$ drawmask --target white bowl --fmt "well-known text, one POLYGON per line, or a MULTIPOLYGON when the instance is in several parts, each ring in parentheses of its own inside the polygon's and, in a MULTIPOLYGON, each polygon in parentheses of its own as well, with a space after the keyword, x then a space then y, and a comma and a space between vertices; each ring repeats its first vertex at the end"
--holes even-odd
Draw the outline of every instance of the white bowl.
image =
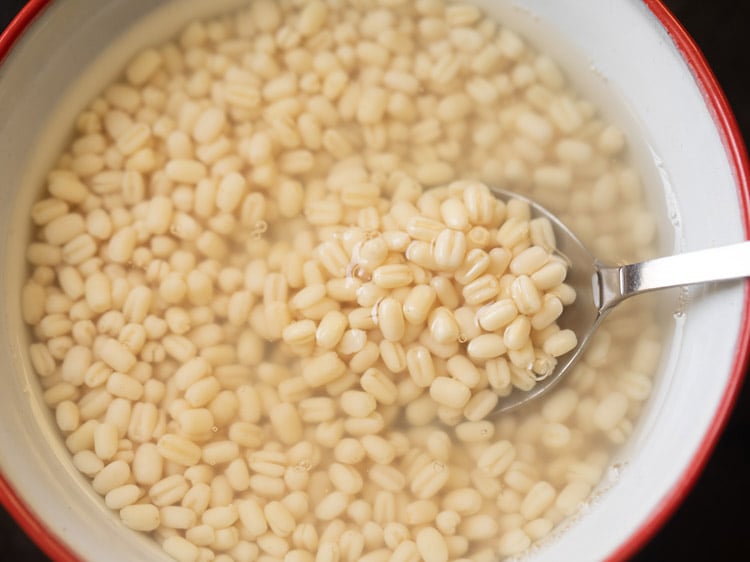
MULTIPOLYGON (((194 1, 112 0, 105 2, 32 0, 0 41, 0 56, 12 47, 0 70, 0 169, 4 173, 0 196, 0 287, 3 299, 0 344, 2 394, 0 398, 0 499, 33 539, 55 560, 170 560, 153 542, 125 528, 74 468, 39 392, 25 353, 29 341, 22 325, 18 303, 23 274, 23 249, 28 239, 28 211, 44 172, 67 137, 71 117, 95 93, 114 78, 130 55, 155 39, 175 33, 185 20, 241 3, 237 0, 194 1)), ((541 50, 552 51, 588 95, 600 100, 613 89, 640 126, 639 137, 629 139, 634 150, 650 155, 659 198, 667 200, 668 211, 679 227, 674 249, 692 250, 745 240, 748 226, 748 165, 739 132, 719 87, 694 44, 658 0, 612 0, 582 3, 575 0, 487 0, 478 2, 527 36, 541 50)), ((739 282, 691 289, 690 300, 648 404, 631 439, 618 455, 619 469, 611 470, 602 494, 562 532, 533 551, 531 559, 538 561, 624 559, 633 554, 658 528, 682 500, 702 469, 733 404, 746 365, 749 327, 747 285, 739 282)))

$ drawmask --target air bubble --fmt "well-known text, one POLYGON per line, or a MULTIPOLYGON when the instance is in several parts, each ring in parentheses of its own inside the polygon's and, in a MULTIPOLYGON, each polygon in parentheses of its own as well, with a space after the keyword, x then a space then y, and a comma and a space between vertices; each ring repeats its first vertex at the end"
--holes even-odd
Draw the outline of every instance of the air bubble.
POLYGON ((308 459, 302 459, 296 464, 294 468, 298 471, 301 472, 307 472, 311 470, 312 466, 312 462, 308 459))
POLYGON ((255 223, 251 232, 251 238, 254 240, 259 240, 262 238, 263 234, 267 232, 268 228, 268 223, 262 220, 255 223))
POLYGON ((359 264, 354 263, 349 266, 346 273, 347 277, 354 278, 358 279, 364 282, 367 282, 371 280, 372 276, 370 272, 359 264))

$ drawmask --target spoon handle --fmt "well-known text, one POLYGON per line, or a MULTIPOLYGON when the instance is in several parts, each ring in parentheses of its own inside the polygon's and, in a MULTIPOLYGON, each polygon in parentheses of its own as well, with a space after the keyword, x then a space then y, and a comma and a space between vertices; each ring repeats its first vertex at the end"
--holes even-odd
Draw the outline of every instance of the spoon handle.
POLYGON ((623 300, 637 294, 658 289, 707 282, 735 279, 750 277, 750 240, 741 243, 675 255, 617 267, 600 267, 597 272, 600 297, 598 304, 601 311, 607 310, 623 300))

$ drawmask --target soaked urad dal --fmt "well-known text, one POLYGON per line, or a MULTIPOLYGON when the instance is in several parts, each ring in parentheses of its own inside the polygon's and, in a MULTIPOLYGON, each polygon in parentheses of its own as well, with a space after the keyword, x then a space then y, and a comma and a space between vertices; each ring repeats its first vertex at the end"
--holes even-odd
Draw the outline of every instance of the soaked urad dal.
POLYGON ((36 235, 25 253, 31 269, 22 294, 23 315, 34 336, 28 354, 73 461, 127 528, 150 533, 169 555, 182 562, 493 561, 525 551, 578 511, 605 474, 615 445, 625 442, 651 386, 660 355, 659 331, 647 308, 631 302, 607 320, 574 372, 547 397, 511 413, 492 414, 501 396, 530 390, 576 342, 576 335, 556 321, 576 294, 565 282, 569 263, 557 253, 551 227, 520 200, 498 201, 487 186, 498 186, 537 199, 559 214, 601 258, 610 261, 643 259, 653 251, 655 220, 645 207, 639 177, 628 164, 624 136, 573 90, 554 61, 472 5, 434 0, 255 0, 236 13, 190 24, 174 40, 139 52, 123 72, 75 121, 74 136, 47 177, 44 194, 30 212, 36 235))

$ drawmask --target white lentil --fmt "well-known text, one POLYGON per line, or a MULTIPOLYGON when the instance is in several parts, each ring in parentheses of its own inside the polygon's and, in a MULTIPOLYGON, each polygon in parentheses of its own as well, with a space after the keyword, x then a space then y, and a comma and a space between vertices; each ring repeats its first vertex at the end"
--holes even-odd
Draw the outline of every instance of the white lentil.
POLYGON ((577 344, 577 338, 575 333, 571 330, 561 330, 547 339, 543 344, 543 348, 545 352, 555 357, 562 355, 574 349, 577 344))
POLYGON ((388 264, 376 268, 373 273, 373 281, 376 286, 385 289, 394 289, 410 285, 413 279, 413 274, 408 265, 402 264, 388 264))
POLYGON ((459 381, 448 377, 439 377, 434 379, 430 385, 430 396, 439 404, 452 408, 463 408, 467 403, 471 396, 471 390, 465 385, 459 381))
POLYGON ((322 498, 315 509, 315 515, 324 521, 329 521, 339 516, 347 507, 349 500, 348 496, 344 493, 340 491, 333 491, 322 498))
POLYGON ((105 461, 111 459, 117 451, 118 447, 118 430, 114 425, 107 423, 102 423, 97 425, 94 434, 94 450, 97 456, 105 461))
POLYGON ((335 463, 329 467, 329 478, 334 486, 343 493, 353 495, 358 493, 363 488, 363 479, 357 470, 350 465, 335 463))
POLYGON ((165 539, 162 543, 162 547, 166 553, 180 562, 197 562, 199 558, 200 552, 198 547, 187 540, 177 535, 173 535, 165 539))
POLYGON ((439 269, 448 271, 457 269, 464 261, 466 253, 466 237, 462 232, 451 229, 443 229, 434 240, 433 255, 435 262, 439 269))
POLYGON ((154 505, 145 503, 126 506, 120 510, 120 517, 125 525, 134 530, 149 532, 155 529, 161 524, 159 509, 154 505))
POLYGON ((109 491, 105 497, 105 503, 107 507, 114 510, 118 510, 135 503, 141 496, 143 492, 139 487, 132 484, 128 484, 109 491))
POLYGON ((104 466, 104 462, 91 451, 89 450, 83 450, 74 454, 73 459, 73 463, 76 468, 84 474, 92 477, 101 471, 104 466))
POLYGON ((168 162, 165 171, 168 178, 173 181, 190 184, 196 184, 207 176, 207 171, 205 165, 195 160, 185 159, 176 159, 168 162))
POLYGON ((335 458, 340 462, 348 464, 357 464, 363 459, 366 453, 364 448, 359 440, 350 438, 346 438, 336 445, 334 453, 335 458))
POLYGON ((202 455, 202 451, 200 447, 188 440, 177 435, 170 434, 166 434, 159 439, 157 443, 158 451, 165 459, 179 464, 185 466, 191 466, 197 464, 202 455))
POLYGON ((120 460, 115 460, 105 466, 97 473, 92 482, 92 487, 99 493, 103 495, 116 488, 123 485, 128 481, 131 472, 129 464, 120 460))
POLYGON ((269 413, 272 425, 278 437, 286 444, 292 444, 297 442, 301 439, 303 430, 301 421, 298 412, 292 404, 282 403, 274 407, 269 413))
POLYGON ((303 370, 303 375, 305 379, 311 387, 318 387, 329 383, 343 375, 346 369, 346 365, 338 357, 334 352, 327 352, 311 360, 303 370))
POLYGON ((498 548, 500 553, 507 556, 519 553, 527 549, 531 545, 531 540, 522 529, 515 529, 506 533, 500 538, 498 548))
POLYGON ((471 541, 495 536, 498 530, 498 524, 494 519, 486 515, 473 515, 463 519, 459 527, 459 533, 471 541))
POLYGON ((483 334, 472 339, 467 346, 467 352, 472 359, 481 360, 486 360, 498 357, 505 353, 507 344, 504 337, 494 334, 483 334))

